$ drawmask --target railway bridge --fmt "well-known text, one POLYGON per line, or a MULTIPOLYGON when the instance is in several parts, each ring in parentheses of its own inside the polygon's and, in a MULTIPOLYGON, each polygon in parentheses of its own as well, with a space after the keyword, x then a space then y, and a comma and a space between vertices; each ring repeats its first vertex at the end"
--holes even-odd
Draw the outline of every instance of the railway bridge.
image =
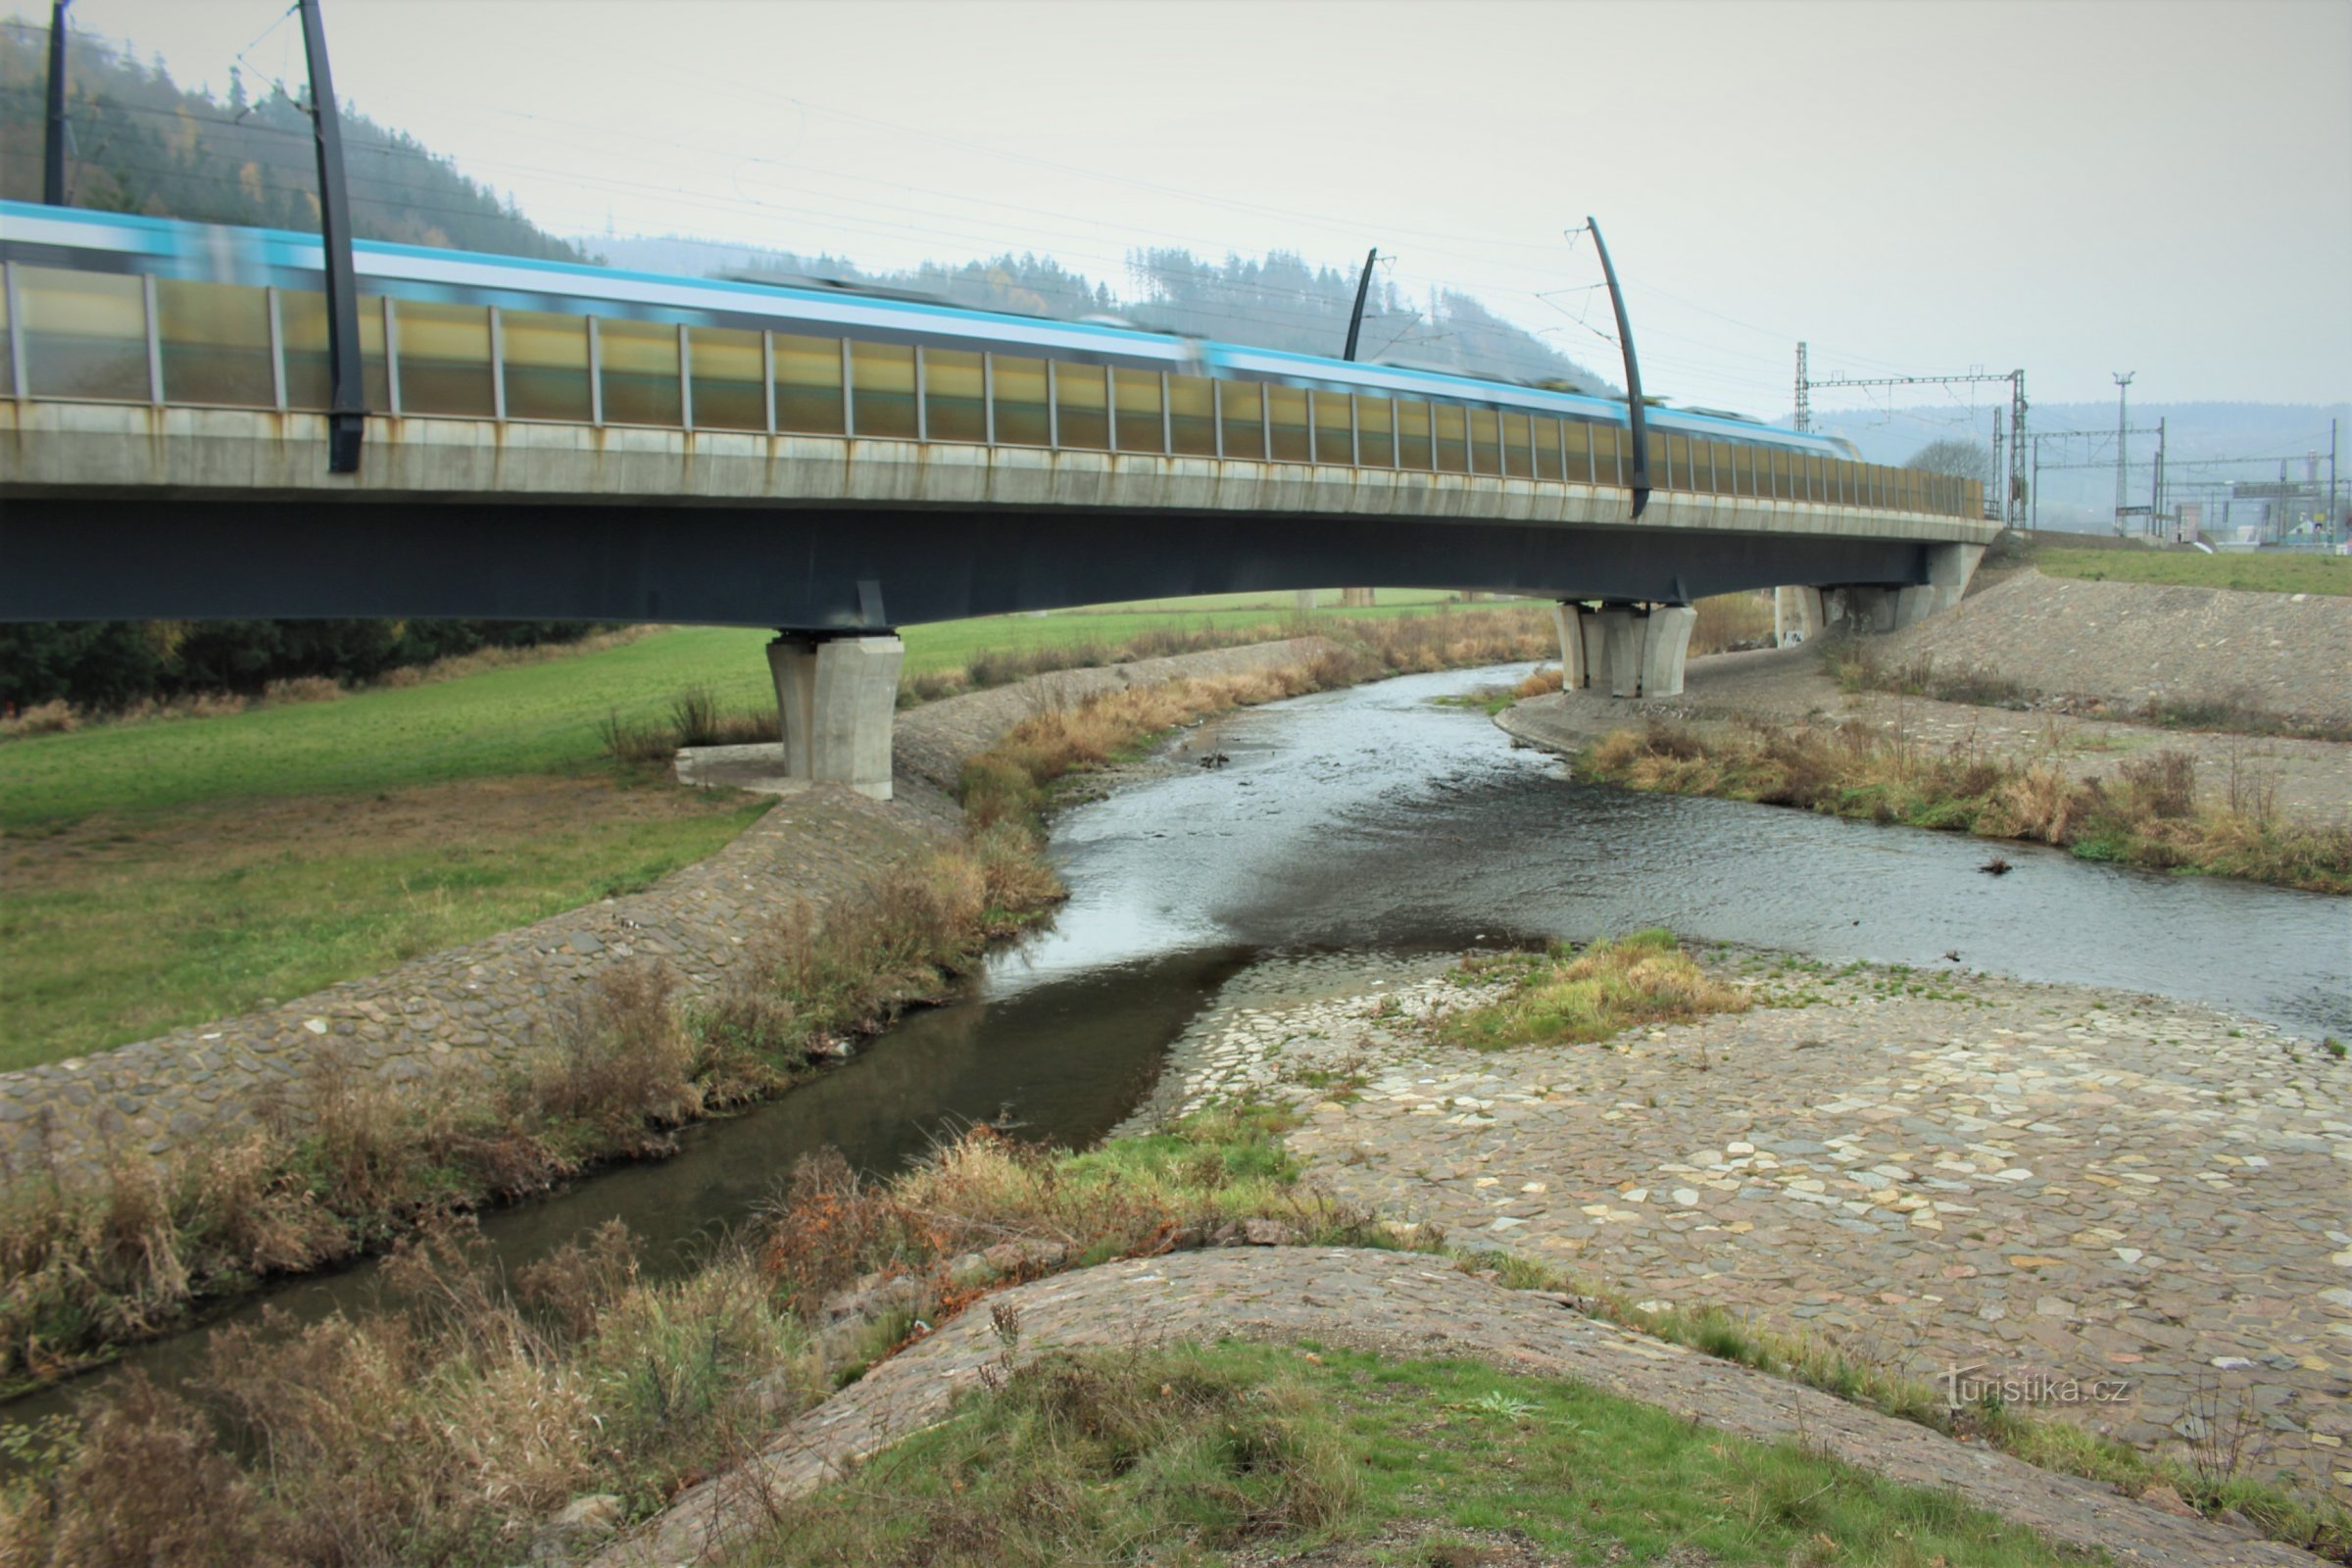
POLYGON ((357 472, 333 471, 323 318, 318 295, 280 286, 10 264, 0 371, 0 619, 424 616, 657 620, 767 626, 792 772, 884 794, 903 624, 1149 597, 1353 584, 1440 587, 1543 597, 1558 605, 1568 679, 1629 696, 1679 692, 1693 599, 1730 590, 1784 587, 1783 607, 1808 629, 1838 618, 1888 629, 1955 601, 1994 532, 1974 483, 1846 461, 1765 426, 1658 413, 1639 453, 1630 430, 1497 384, 1433 378, 1280 354, 1207 370, 1178 342, 1159 368, 1109 352, 1078 324, 1034 323, 1011 353, 904 315, 882 330, 752 327, 674 307, 678 284, 602 273, 612 297, 552 311, 390 291, 363 299, 368 412, 357 472))

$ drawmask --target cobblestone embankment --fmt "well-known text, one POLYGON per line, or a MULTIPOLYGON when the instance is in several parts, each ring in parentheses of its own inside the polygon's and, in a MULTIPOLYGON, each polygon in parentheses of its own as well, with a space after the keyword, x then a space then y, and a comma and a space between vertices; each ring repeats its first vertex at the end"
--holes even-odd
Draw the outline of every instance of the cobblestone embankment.
POLYGON ((1759 996, 1786 1003, 1591 1046, 1476 1052, 1437 1044, 1424 1020, 1486 996, 1423 958, 1386 969, 1361 956, 1261 966, 1176 1044, 1157 1109, 1177 1112, 1234 1093, 1292 1100, 1309 1116, 1291 1141, 1336 1192, 1399 1221, 1440 1225, 1452 1246, 1502 1249, 1558 1264, 1593 1286, 1683 1308, 1715 1304, 1787 1334, 1824 1333, 1853 1352, 1935 1381, 1951 1372, 2045 1390, 2069 1380, 2114 1394, 2062 1412, 2150 1451, 2237 1443, 2247 1465, 2352 1494, 2352 1064, 2264 1025, 2164 998, 1965 974, 1773 968, 1749 956, 1759 996))
POLYGON ((960 817, 950 794, 965 758, 987 748, 1023 718, 1106 689, 1290 665, 1330 648, 1322 639, 1302 639, 1059 673, 938 702, 898 716, 895 801, 880 804, 832 786, 788 796, 721 852, 636 895, 614 898, 254 1013, 187 1028, 96 1054, 0 1075, 0 1169, 90 1169, 117 1155, 165 1157, 185 1144, 248 1124, 267 1096, 284 1095, 330 1061, 396 1085, 514 1063, 539 1048, 545 1020, 612 963, 658 957, 676 969, 687 996, 721 985, 747 941, 767 921, 805 900, 814 914, 866 896, 893 867, 954 831, 960 817))
MULTIPOLYGON (((1997 1452, 1580 1314, 1554 1296, 1507 1290, 1418 1254, 1341 1249, 1273 1248, 1205 1251, 1108 1264, 1034 1282, 991 1298, 1019 1314, 1017 1363, 1054 1348, 1123 1348, 1170 1342, 1239 1337, 1287 1346, 1304 1340, 1403 1358, 1477 1358, 1518 1375, 1575 1381, 1746 1439, 1802 1442, 1852 1465, 1907 1484, 1941 1489, 2058 1542, 2107 1551, 2119 1562, 2189 1568, 2316 1563, 2309 1555, 2202 1519, 2175 1517, 2096 1484, 2047 1473, 1997 1452)), ((671 1509, 593 1559, 597 1568, 654 1568, 717 1559, 769 1525, 777 1506, 850 1473, 854 1464, 946 1415, 956 1396, 980 1389, 980 1371, 1004 1351, 988 1312, 973 1309, 792 1424, 747 1465, 687 1492, 671 1509)))
POLYGON ((2034 692, 2101 700, 2132 709, 2151 702, 2227 701, 2311 722, 2352 723, 2352 598, 2046 577, 2028 567, 1964 599, 1958 607, 1882 640, 1890 662, 1926 654, 1947 669, 1970 665, 2005 676, 2034 692))

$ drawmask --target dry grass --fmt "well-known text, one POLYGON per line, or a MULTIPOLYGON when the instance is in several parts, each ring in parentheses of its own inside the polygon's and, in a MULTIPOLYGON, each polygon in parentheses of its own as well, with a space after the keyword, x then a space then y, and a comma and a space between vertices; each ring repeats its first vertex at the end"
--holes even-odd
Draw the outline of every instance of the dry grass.
POLYGON ((1370 1241, 1371 1221, 1303 1182, 1278 1142, 1288 1122, 1264 1109, 1201 1116, 1172 1132, 1081 1154, 1033 1149, 976 1130, 890 1183, 860 1183, 836 1153, 802 1161, 785 1200, 748 1236, 688 1281, 648 1284, 617 1223, 505 1281, 466 1221, 437 1221, 399 1246, 385 1270, 395 1308, 360 1322, 337 1317, 303 1328, 277 1316, 216 1334, 208 1368, 188 1397, 125 1377, 84 1410, 80 1425, 0 1491, 0 1562, 348 1564, 523 1560, 548 1517, 582 1493, 612 1493, 631 1518, 654 1510, 685 1484, 746 1454, 761 1432, 822 1398, 836 1374, 903 1335, 911 1310, 940 1322, 995 1285, 1064 1263, 1202 1244, 1240 1218, 1271 1219, 1299 1241, 1370 1241), (815 1332, 844 1287, 906 1280, 901 1312, 822 1339, 815 1332))
POLYGON ((1739 650, 1768 648, 1773 645, 1774 612, 1770 594, 1740 592, 1706 597, 1695 602, 1696 614, 1688 651, 1691 657, 1739 650))
POLYGON ((2111 780, 2078 779, 2053 744, 2048 754, 2023 760, 1987 756, 1967 740, 1937 752, 1851 721, 1836 729, 1761 725, 1720 734, 1664 725, 1613 732, 1585 751, 1578 764, 1589 775, 1627 787, 1786 805, 1847 816, 2052 845, 2087 858, 2160 869, 2206 872, 2320 892, 2352 893, 2352 830, 2287 824, 2276 815, 2275 780, 2242 763, 2233 767, 2221 802, 2199 793, 2194 759, 2170 750, 2125 763, 2111 780))
POLYGON ((1438 1025, 1438 1037, 1448 1043, 1484 1049, 1603 1041, 1636 1026, 1691 1022, 1710 1013, 1746 1011, 1750 1004, 1746 992, 1706 976, 1664 929, 1651 929, 1593 944, 1580 953, 1562 948, 1543 956, 1512 955, 1474 962, 1474 972, 1491 975, 1499 970, 1512 975, 1511 989, 1496 1002, 1448 1015, 1438 1025))
POLYGON ((1955 668, 1939 666, 1932 654, 1920 653, 1901 662, 1890 662, 1867 640, 1842 636, 1830 641, 1823 665, 1845 692, 1874 690, 1953 703, 2010 708, 2023 708, 2031 695, 2020 682, 1971 664, 1955 668))
POLYGON ((347 695, 344 687, 333 677, 322 675, 277 678, 267 683, 260 702, 270 706, 335 701, 347 695))
POLYGON ((188 1396, 167 1393, 133 1374, 96 1401, 61 1453, 0 1494, 0 1561, 70 1564, 387 1564, 522 1560, 544 1521, 579 1493, 613 1493, 629 1512, 645 1511, 708 1469, 738 1459, 771 1416, 813 1404, 827 1387, 805 1333, 768 1307, 766 1284, 747 1252, 729 1252, 689 1281, 653 1286, 640 1281, 618 1226, 557 1253, 510 1291, 466 1227, 440 1227, 404 1246, 386 1266, 396 1307, 361 1323, 337 1317, 303 1328, 275 1315, 215 1335, 208 1366, 188 1396))

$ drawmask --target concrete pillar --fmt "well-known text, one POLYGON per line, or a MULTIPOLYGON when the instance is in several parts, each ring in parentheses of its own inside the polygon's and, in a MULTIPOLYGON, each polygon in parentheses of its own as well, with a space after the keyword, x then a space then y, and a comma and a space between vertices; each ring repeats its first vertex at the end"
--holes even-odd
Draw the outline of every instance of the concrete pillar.
POLYGON ((1605 668, 1593 671, 1596 690, 1604 684, 1614 698, 1634 698, 1641 695, 1644 625, 1644 618, 1629 606, 1604 606, 1599 612, 1605 668))
POLYGON ((1582 672, 1586 688, 1606 691, 1609 685, 1605 631, 1599 613, 1592 612, 1580 612, 1578 629, 1583 655, 1582 672))
POLYGON ((826 636, 787 633, 771 641, 766 649, 778 698, 787 777, 818 783, 843 783, 871 799, 892 799, 892 728, 905 644, 896 636, 826 636))
POLYGON ((1579 605, 1573 602, 1558 602, 1551 608, 1561 653, 1562 689, 1566 691, 1583 689, 1591 684, 1582 621, 1584 617, 1579 605))
POLYGON ((1698 613, 1692 607, 1658 607, 1642 619, 1643 630, 1641 671, 1641 695, 1645 698, 1677 696, 1684 692, 1687 647, 1698 613))
POLYGON ((1820 588, 1805 586, 1786 586, 1775 589, 1774 605, 1776 644, 1783 647, 1793 646, 1819 636, 1827 624, 1823 592, 1820 588))
POLYGON ((1318 589, 1310 589, 1296 590, 1296 607, 1301 612, 1310 612, 1317 608, 1318 589))
POLYGON ((1928 546, 1929 586, 1932 597, 1927 613, 1939 612, 1957 606, 1985 552, 1985 546, 1957 543, 1936 543, 1928 546))
POLYGON ((1851 630, 1860 633, 1883 633, 1896 630, 1900 589, 1874 585, 1852 585, 1839 590, 1842 605, 1841 623, 1851 630))

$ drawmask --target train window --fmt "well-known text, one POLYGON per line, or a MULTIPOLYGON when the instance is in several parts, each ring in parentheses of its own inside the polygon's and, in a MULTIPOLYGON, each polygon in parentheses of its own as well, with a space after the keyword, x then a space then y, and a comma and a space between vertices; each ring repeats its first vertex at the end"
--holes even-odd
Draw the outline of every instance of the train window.
POLYGON ((1362 396, 1356 399, 1359 460, 1365 466, 1389 467, 1396 465, 1393 430, 1397 405, 1385 398, 1362 396))
POLYGON ((587 325, 583 317, 539 312, 501 311, 502 361, 507 415, 510 418, 586 423, 591 417, 587 325))
POLYGON ((1561 420, 1550 415, 1532 416, 1532 428, 1535 477, 1559 481, 1564 475, 1561 442, 1561 420))
MULTIPOLYGON (((403 409, 405 413, 487 418, 494 414, 488 307, 404 300, 396 304, 403 409)), ((675 388, 675 328, 662 328, 669 334, 673 404, 675 388)))
POLYGON ((915 395, 914 350, 911 345, 852 342, 850 401, 853 433, 859 438, 915 439, 918 434, 915 395))
MULTIPOLYGON (((285 370, 286 406, 294 410, 325 410, 331 407, 332 391, 325 300, 320 292, 281 291, 278 299, 280 342, 285 370)), ((389 412, 393 408, 384 357, 384 309, 400 310, 398 303, 375 297, 363 299, 359 315, 363 360, 364 402, 370 411, 389 412)))
POLYGON ((1438 470, 1457 473, 1469 471, 1469 462, 1465 443, 1466 412, 1460 405, 1433 404, 1435 466, 1438 470))
POLYGON ((982 444, 988 439, 982 356, 977 352, 926 348, 923 355, 924 435, 929 440, 982 444))
MULTIPOLYGON (((14 383, 16 354, 12 351, 0 353, 0 396, 14 397, 17 390, 14 383)), ((13 324, 9 302, 9 290, 0 287, 0 342, 7 339, 13 324)))
POLYGON ((157 280, 158 328, 167 401, 185 404, 272 408, 275 399, 267 294, 265 289, 173 279, 157 280))
POLYGON ((840 435, 845 431, 842 380, 842 343, 835 339, 777 333, 772 340, 777 429, 790 432, 840 435))
POLYGON ((1766 493, 1776 499, 1789 499, 1794 495, 1791 455, 1785 450, 1775 450, 1770 453, 1769 467, 1769 483, 1766 493))
POLYGON ((1270 458, 1277 462, 1308 463, 1312 461, 1308 428, 1307 392, 1303 389, 1267 384, 1264 389, 1267 404, 1271 440, 1270 458))
MULTIPOLYGON (((599 319, 599 349, 604 417, 612 423, 676 427, 683 424, 678 334, 675 324, 617 318, 599 319)), ((413 408, 410 308, 404 304, 400 310, 401 353, 404 404, 413 408)))
POLYGON ((1122 452, 1161 453, 1165 450, 1162 396, 1159 372, 1114 368, 1113 376, 1117 417, 1115 427, 1116 449, 1122 452))
POLYGON ((1469 468, 1472 472, 1491 474, 1500 472, 1500 440, 1495 410, 1489 408, 1473 408, 1468 411, 1469 468))
POLYGON ((1621 450, 1621 437, 1628 435, 1615 426, 1595 424, 1590 427, 1596 483, 1614 486, 1625 483, 1621 450))
POLYGON ((1534 477, 1532 435, 1530 431, 1530 417, 1527 414, 1505 411, 1500 416, 1503 467, 1505 475, 1516 477, 1534 477))
POLYGON ((1109 444, 1106 368, 1055 363, 1052 377, 1055 410, 1057 442, 1060 447, 1107 451, 1109 444))
POLYGON ((20 266, 17 271, 28 392, 33 396, 146 402, 149 396, 144 289, 140 277, 20 266))
POLYGON ((1172 375, 1168 379, 1168 397, 1174 451, 1179 455, 1214 457, 1217 451, 1215 421, 1215 383, 1206 377, 1172 375))
POLYGON ((1263 388, 1258 382, 1223 381, 1218 383, 1222 426, 1223 454, 1226 458, 1261 461, 1266 457, 1265 445, 1263 388))
POLYGON ((1397 466, 1427 471, 1433 467, 1433 406, 1423 402, 1399 401, 1395 405, 1398 446, 1397 466))
POLYGON ((689 331, 690 374, 693 424, 696 428, 764 431, 767 422, 761 334, 755 330, 694 326, 689 331))
POLYGON ((1590 483, 1592 478, 1592 426, 1583 420, 1565 419, 1560 424, 1564 473, 1567 481, 1590 483))
POLYGON ((1355 460, 1351 401, 1349 395, 1342 392, 1320 391, 1312 394, 1313 452, 1315 462, 1327 465, 1352 466, 1355 460))

